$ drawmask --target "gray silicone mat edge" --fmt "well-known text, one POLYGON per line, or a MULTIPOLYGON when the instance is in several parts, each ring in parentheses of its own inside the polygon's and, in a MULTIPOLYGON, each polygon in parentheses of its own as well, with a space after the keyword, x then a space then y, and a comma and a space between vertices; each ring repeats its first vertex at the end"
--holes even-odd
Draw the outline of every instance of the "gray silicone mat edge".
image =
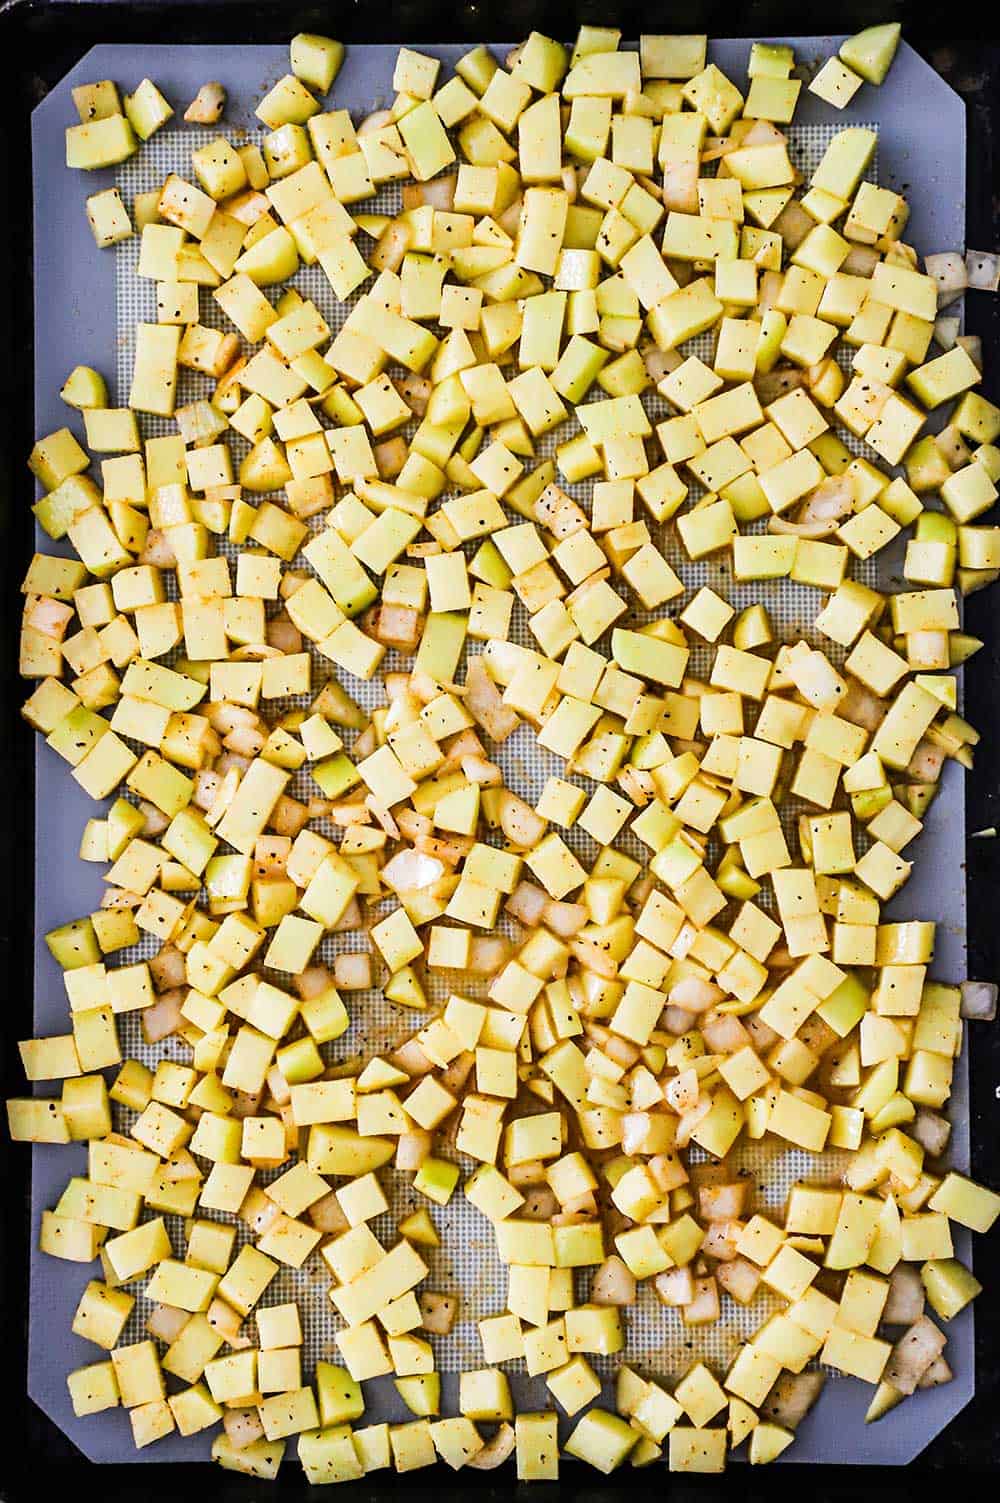
MULTIPOLYGON (((109 45, 93 49, 35 111, 32 128, 35 182, 36 428, 40 434, 68 422, 56 392, 74 363, 94 361, 114 370, 115 293, 113 253, 96 253, 83 211, 83 197, 114 182, 113 172, 69 176, 63 165, 63 127, 75 118, 68 96, 73 83, 111 75, 126 89, 149 73, 172 101, 190 98, 206 77, 219 77, 231 92, 227 124, 250 124, 254 102, 287 67, 286 49, 163 46, 135 49, 109 45)), ((965 122, 962 101, 905 42, 886 88, 861 90, 854 105, 836 114, 807 93, 796 117, 806 123, 835 116, 838 126, 878 118, 881 181, 905 191, 913 208, 907 236, 923 252, 964 244, 965 122)), ((73 1416, 64 1381, 68 1369, 101 1357, 94 1346, 70 1335, 69 1327, 84 1279, 36 1250, 41 1210, 53 1204, 68 1176, 86 1162, 82 1147, 33 1150, 29 1392, 62 1429, 94 1462, 207 1459, 210 1437, 170 1438, 143 1452, 133 1451, 127 1417, 120 1409, 86 1421, 73 1416)), ((957 1375, 953 1384, 917 1395, 877 1427, 862 1424, 871 1389, 851 1380, 832 1380, 785 1460, 902 1464, 914 1458, 974 1392, 972 1309, 949 1325, 949 1357, 957 1375)), ((65 1029, 65 1007, 59 974, 40 937, 48 928, 96 907, 102 886, 97 869, 76 861, 79 833, 94 807, 40 739, 36 748, 35 1029, 40 1035, 65 1029)), ((942 794, 933 806, 918 848, 915 874, 898 903, 899 913, 939 919, 935 974, 951 980, 965 975, 965 894, 960 879, 964 828, 961 771, 949 765, 942 794), (943 893, 934 875, 944 869, 957 875, 943 893)), ((360 111, 377 107, 389 97, 394 47, 350 48, 331 103, 360 111)), ((962 1168, 968 1157, 967 1065, 964 1056, 957 1067, 953 1099, 955 1162, 962 1168)), ((742 83, 749 41, 712 42, 709 56, 742 83)), ((825 57, 835 50, 840 38, 791 39, 800 62, 825 57)), ((464 48, 433 45, 425 49, 451 63, 464 48)), ((454 1402, 455 1375, 444 1375, 444 1402, 454 1402)), ((403 1421, 406 1412, 396 1399, 390 1417, 403 1421)))

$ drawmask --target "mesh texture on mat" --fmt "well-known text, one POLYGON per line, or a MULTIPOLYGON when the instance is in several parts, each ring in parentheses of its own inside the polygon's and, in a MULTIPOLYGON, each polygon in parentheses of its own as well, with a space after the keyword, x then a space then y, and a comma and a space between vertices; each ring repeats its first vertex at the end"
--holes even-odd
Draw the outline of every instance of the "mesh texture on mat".
MULTIPOLYGON (((492 1226, 457 1190, 446 1207, 433 1206, 413 1189, 410 1178, 390 1169, 380 1171, 392 1211, 370 1224, 384 1242, 394 1241, 396 1221, 419 1204, 429 1210, 441 1237, 440 1249, 420 1249, 431 1270, 426 1288, 461 1294, 461 1313, 453 1334, 433 1340, 438 1368, 443 1374, 482 1365, 482 1350, 475 1321, 505 1309, 506 1275, 497 1257, 492 1226)), ((661 1307, 646 1283, 626 1317, 626 1359, 647 1370, 675 1376, 699 1357, 722 1369, 740 1344, 780 1302, 764 1289, 747 1309, 722 1294, 722 1319, 711 1327, 685 1327, 678 1312, 661 1307)), ((820 591, 785 580, 734 583, 728 561, 689 561, 671 524, 657 524, 643 512, 654 541, 686 584, 687 595, 670 604, 674 616, 701 585, 713 586, 738 608, 764 602, 781 640, 794 632, 806 636, 822 600, 820 591)), ((261 1302, 266 1305, 297 1299, 303 1315, 305 1382, 316 1359, 338 1360, 333 1333, 343 1325, 326 1296, 330 1278, 324 1263, 314 1254, 301 1271, 283 1267, 261 1302)), ((330 1061, 389 1049, 425 1023, 430 1014, 397 1007, 374 990, 344 994, 353 1019, 348 1033, 321 1052, 330 1061)), ((745 1143, 733 1159, 755 1179, 757 1210, 780 1209, 792 1184, 805 1177, 814 1182, 835 1175, 841 1155, 815 1156, 770 1143, 745 1143)), ((139 236, 116 246, 117 401, 125 401, 131 379, 136 321, 155 321, 155 282, 137 277, 139 236)), ((119 185, 129 206, 136 194, 157 189, 170 171, 191 179, 190 153, 225 130, 187 127, 161 129, 120 171, 119 185)), ((538 746, 531 728, 523 725, 494 755, 512 789, 534 804, 549 776, 565 776, 565 763, 538 746)), ((365 287, 345 304, 338 301, 320 267, 302 267, 291 284, 318 306, 334 334, 365 287)), ((144 1042, 138 1013, 118 1017, 123 1055, 154 1065, 162 1057, 188 1061, 188 1050, 175 1038, 151 1047, 144 1042)), ((836 125, 789 126, 789 154, 805 179, 816 168, 836 125)), ((385 703, 382 674, 406 670, 410 661, 390 649, 377 676, 367 683, 340 672, 344 685, 365 709, 385 703)), ((484 995, 484 983, 448 972, 448 981, 431 981, 432 1007, 453 989, 474 997, 484 995)), ((178 405, 211 395, 212 379, 186 370, 180 373, 178 405)), ((326 936, 314 958, 329 962, 335 949, 365 949, 365 934, 326 936)), ((400 210, 399 186, 390 184, 358 208, 388 215, 400 210)), ((852 562, 852 577, 884 589, 889 571, 884 561, 852 562)), ((558 831, 586 865, 593 861, 599 847, 584 831, 558 831)), ((546 458, 579 427, 571 422, 536 441, 537 460, 546 458)), ((231 327, 208 291, 201 289, 201 322, 228 331, 231 327)), ((536 649, 523 607, 515 602, 510 640, 536 649)), ((151 1304, 141 1293, 123 1339, 140 1340, 151 1304)), ((715 650, 692 640, 691 673, 702 677, 715 650)), ((671 415, 666 403, 654 390, 642 398, 653 424, 671 415)), ((151 937, 117 957, 120 964, 149 958, 158 947, 151 937)), ((781 813, 794 851, 794 824, 804 804, 789 798, 781 813)), ((143 417, 144 438, 176 431, 173 421, 143 417)), ((687 341, 683 351, 711 361, 710 335, 687 341)), ((629 854, 643 859, 646 849, 627 830, 614 844, 629 854)), ((175 1251, 186 1246, 181 1217, 166 1217, 175 1251)), ((304 795, 311 782, 306 766, 289 787, 290 795, 304 795)), ((605 1378, 622 1359, 592 1357, 592 1365, 605 1378)), ((558 482, 581 502, 589 500, 591 481, 569 486, 558 482)), ((633 600, 621 624, 651 619, 633 600)), ((329 678, 332 664, 317 655, 316 685, 329 678)), ((246 441, 229 431, 235 461, 247 450, 246 441)), ((576 1272, 577 1299, 586 1299, 587 1270, 576 1272)), ((853 453, 862 453, 861 442, 845 431, 839 433, 853 453)), ((233 558, 239 550, 218 538, 218 551, 233 558)), ((824 639, 823 648, 837 662, 844 652, 824 639)), ((269 711, 307 701, 269 702, 269 711)), ((504 1364, 515 1380, 524 1363, 504 1364)), ((238 1243, 249 1240, 249 1231, 239 1223, 238 1243)), ((312 826, 328 836, 334 832, 319 820, 312 826)), ((135 1115, 116 1107, 125 1126, 135 1115)), ((877 157, 866 174, 877 182, 877 157)), ((323 528, 323 517, 310 519, 313 530, 323 528)), ((609 655, 607 638, 593 644, 609 655)), ((258 1184, 276 1175, 258 1172, 258 1184)), ((223 1219, 199 1208, 195 1215, 223 1219)), ((850 352, 840 353, 846 371, 850 352)), ((474 1166, 464 1159, 462 1176, 474 1166)), ((278 985, 291 979, 276 972, 278 985)), ((595 386, 590 400, 604 396, 595 386)))

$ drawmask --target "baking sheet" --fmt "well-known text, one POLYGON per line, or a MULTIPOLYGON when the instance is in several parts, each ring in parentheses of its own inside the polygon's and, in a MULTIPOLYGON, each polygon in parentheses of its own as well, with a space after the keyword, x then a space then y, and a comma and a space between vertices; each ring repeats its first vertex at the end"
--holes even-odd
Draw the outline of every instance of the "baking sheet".
MULTIPOLYGON (((216 133, 171 122, 115 173, 68 174, 63 165, 63 128, 76 118, 68 93, 72 84, 108 76, 128 90, 148 74, 181 112, 204 79, 219 77, 230 92, 223 133, 263 134, 252 107, 288 66, 285 48, 103 47, 95 49, 34 113, 37 364, 36 427, 39 434, 68 421, 57 388, 75 362, 95 363, 112 381, 112 403, 125 401, 131 375, 133 322, 153 318, 154 285, 134 278, 139 239, 98 253, 82 210, 84 196, 118 180, 127 203, 173 170, 190 177, 190 151, 216 133)), ((964 114, 960 99, 904 43, 884 90, 861 89, 852 108, 838 113, 804 92, 789 139, 794 160, 808 175, 833 132, 849 123, 879 124, 878 180, 905 192, 912 210, 906 237, 925 253, 964 243, 964 114)), ((65 1372, 99 1357, 100 1352, 68 1331, 88 1271, 33 1254, 29 1384, 33 1396, 94 1460, 192 1459, 208 1456, 211 1434, 184 1440, 176 1436, 136 1454, 123 1410, 76 1421, 66 1397, 65 1372)), ((37 742, 36 906, 36 1033, 65 1029, 64 992, 58 972, 40 937, 47 929, 98 906, 102 871, 74 857, 84 823, 96 810, 42 741, 37 742)), ((903 1462, 916 1454, 972 1393, 972 1316, 969 1310, 948 1328, 955 1383, 919 1395, 880 1426, 862 1426, 869 1388, 835 1376, 786 1459, 903 1462)), ((429 1288, 461 1290, 464 1314, 452 1337, 434 1344, 443 1379, 443 1412, 453 1412, 458 1370, 482 1363, 475 1320, 504 1308, 505 1275, 495 1256, 492 1229, 458 1191, 447 1208, 430 1207, 443 1244, 430 1258, 429 1288)), ((915 873, 895 905, 900 915, 938 920, 935 974, 946 980, 964 977, 963 805, 960 769, 951 763, 917 846, 915 873), (943 891, 937 873, 954 874, 943 891)), ((748 1313, 727 1300, 720 1325, 694 1333, 646 1294, 628 1315, 627 1359, 652 1373, 676 1376, 698 1355, 722 1366, 767 1308, 759 1299, 748 1313)), ((337 1319, 326 1297, 326 1268, 314 1257, 303 1271, 284 1270, 265 1296, 268 1305, 293 1296, 303 1305, 307 1359, 333 1356, 337 1319)), ((389 102, 395 47, 351 48, 328 104, 360 116, 389 102)), ((425 1022, 425 1015, 394 1007, 375 992, 350 994, 353 1030, 325 1052, 330 1057, 390 1046, 425 1022)), ((822 1179, 834 1166, 797 1152, 748 1144, 743 1162, 757 1175, 760 1207, 780 1206, 795 1178, 822 1179)), ((498 755, 512 787, 534 801, 548 775, 565 771, 522 727, 498 755)), ((33 1219, 54 1203, 68 1175, 86 1162, 83 1148, 34 1150, 33 1219)), ((669 527, 656 539, 691 589, 710 582, 738 606, 762 598, 761 586, 734 586, 715 560, 693 565, 682 555, 669 527)), ((819 605, 818 592, 782 581, 765 586, 765 601, 780 631, 811 622, 819 605)), ((340 327, 349 304, 339 306, 319 268, 303 268, 294 285, 317 302, 332 328, 340 327)), ((955 1072, 953 1157, 963 1167, 969 1143, 965 1060, 955 1072)), ((172 1041, 148 1051, 135 1014, 118 1020, 124 1055, 185 1057, 172 1041)), ((409 1416, 388 1379, 367 1384, 370 1417, 402 1421, 409 1416)), ((743 87, 749 41, 711 43, 709 56, 743 87)), ((508 1365, 520 1407, 550 1404, 543 1382, 523 1377, 523 1364, 508 1365)), ((852 572, 869 583, 890 587, 902 554, 899 548, 852 572)), ((828 56, 837 40, 821 38, 793 42, 800 63, 828 56)), ((185 371, 178 402, 209 393, 212 383, 185 371)), ((381 701, 378 685, 344 678, 347 687, 367 706, 381 701)), ((140 1296, 124 1340, 140 1339, 149 1304, 140 1296)), ((407 1179, 388 1175, 397 1186, 396 1214, 417 1200, 407 1179)), ((586 863, 597 848, 581 831, 567 837, 586 863)), ((511 636, 528 644, 523 611, 517 607, 511 636)), ((389 187, 374 207, 392 212, 399 189, 389 187)), ((202 294, 202 321, 216 323, 214 300, 202 294)), ((180 1256, 184 1245, 179 1218, 172 1218, 171 1237, 180 1256)), ((428 47, 450 64, 465 48, 428 47)), ((667 412, 655 392, 648 405, 655 422, 667 412)), ((146 418, 145 437, 173 426, 146 418)), ((703 671, 709 652, 692 654, 692 672, 703 671)), ((619 1359, 593 1361, 606 1378, 619 1359)), ((118 957, 125 961, 151 953, 150 944, 118 957)), ((389 653, 383 671, 405 666, 389 653)), ((705 353, 696 340, 685 349, 705 353)))

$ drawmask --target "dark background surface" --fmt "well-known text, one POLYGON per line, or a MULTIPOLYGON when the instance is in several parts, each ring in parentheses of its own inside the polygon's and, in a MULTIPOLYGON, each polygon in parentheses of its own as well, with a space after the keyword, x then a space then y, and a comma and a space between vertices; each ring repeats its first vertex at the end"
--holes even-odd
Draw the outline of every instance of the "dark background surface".
MULTIPOLYGON (((17 717, 24 690, 16 674, 19 586, 31 549, 31 483, 24 461, 33 440, 31 389, 32 364, 30 111, 88 48, 99 42, 275 42, 302 30, 316 30, 346 42, 477 42, 490 37, 518 39, 534 28, 570 40, 581 22, 619 26, 627 39, 644 32, 707 31, 710 36, 810 35, 900 19, 906 37, 966 100, 968 117, 967 244, 982 249, 1000 248, 1000 22, 992 5, 924 13, 925 8, 878 0, 816 7, 763 0, 738 5, 687 0, 680 5, 467 0, 395 0, 390 4, 343 0, 335 6, 226 0, 75 0, 69 3, 14 0, 0 7, 0 45, 8 73, 0 92, 0 639, 0 854, 0 977, 3 983, 0 1081, 4 1097, 25 1090, 14 1041, 31 1034, 32 830, 32 734, 17 717)), ((99 1489, 115 1503, 181 1498, 185 1491, 208 1488, 217 1500, 317 1496, 293 1461, 272 1485, 202 1467, 123 1466, 93 1469, 26 1396, 28 1152, 5 1142, 0 1145, 0 1308, 3 1390, 0 1406, 0 1500, 49 1499, 54 1489, 99 1489)), ((1000 1225, 976 1243, 974 1269, 985 1287, 976 1304, 977 1388, 975 1399, 908 1469, 778 1466, 762 1474, 737 1465, 725 1477, 690 1479, 627 1468, 606 1480, 574 1463, 563 1463, 563 1483, 531 1486, 531 1499, 549 1503, 560 1489, 583 1503, 605 1503, 637 1488, 664 1490, 675 1498, 739 1495, 745 1497, 896 1498, 918 1485, 995 1485, 1000 1472, 1000 1225)), ((967 829, 1000 824, 1000 649, 995 592, 985 591, 967 602, 966 628, 987 642, 966 669, 966 700, 983 739, 966 783, 967 829)), ((1000 1024, 970 1024, 972 1172, 1000 1187, 1000 1024)), ((970 841, 968 858, 969 976, 1000 980, 1000 841, 970 841)), ((496 1475, 449 1472, 442 1465, 403 1479, 385 1471, 337 1492, 347 1503, 364 1498, 464 1497, 472 1487, 483 1502, 524 1493, 509 1467, 496 1475)), ((987 396, 1000 397, 1000 298, 974 293, 966 299, 966 330, 984 338, 987 396)))

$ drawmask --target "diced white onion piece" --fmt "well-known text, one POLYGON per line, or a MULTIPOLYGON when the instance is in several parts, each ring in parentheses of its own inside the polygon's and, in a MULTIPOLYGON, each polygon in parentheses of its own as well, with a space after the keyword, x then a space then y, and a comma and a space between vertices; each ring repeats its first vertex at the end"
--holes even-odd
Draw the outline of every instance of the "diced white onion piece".
POLYGON ((402 263, 410 244, 411 232, 408 226, 392 221, 383 231, 369 255, 369 264, 377 271, 396 271, 402 263))
POLYGON ((699 1215, 707 1222, 722 1221, 731 1222, 742 1216, 745 1210, 750 1183, 747 1178, 731 1182, 725 1182, 716 1184, 700 1185, 698 1192, 699 1215))
POLYGON ((191 1317, 189 1313, 171 1306, 156 1304, 153 1308, 146 1322, 146 1328, 149 1333, 169 1345, 173 1343, 191 1317))
POLYGON ((861 245, 854 245, 839 269, 843 274, 870 278, 875 267, 881 259, 877 250, 873 247, 861 245))
POLYGON ((694 1108, 697 1103, 699 1091, 698 1076, 692 1067, 683 1071, 669 1081, 664 1089, 664 1094, 667 1102, 678 1115, 682 1115, 694 1108))
POLYGON ((404 208, 416 207, 422 204, 430 205, 439 210, 449 212, 453 206, 457 179, 454 173, 422 183, 408 183, 403 190, 403 198, 404 208))
POLYGON ((511 950, 511 943, 504 935, 474 935, 471 940, 468 970, 472 975, 491 976, 501 969, 509 958, 511 950))
POLYGON ((227 1436, 234 1450, 241 1451, 263 1439, 265 1433, 256 1407, 229 1409, 224 1412, 222 1422, 227 1436))
POLYGON ((930 1158, 936 1158, 942 1155, 947 1147, 951 1133, 951 1125, 949 1120, 928 1108, 920 1107, 909 1132, 922 1147, 930 1158))
POLYGON ((577 935, 588 921, 588 909, 582 904, 550 900, 545 906, 544 919, 545 925, 562 938, 569 939, 577 935))
POLYGON ((156 1043, 177 1031, 184 1024, 181 1009, 186 999, 185 990, 178 989, 162 993, 155 1003, 142 1010, 142 1023, 144 1038, 148 1044, 156 1043))
POLYGON ((690 1013, 701 1013, 715 1006, 724 999, 725 993, 715 984, 694 976, 684 978, 673 986, 668 994, 668 1000, 671 1005, 683 1008, 690 1013))
POLYGON ((528 849, 534 848, 542 841, 546 828, 546 821, 537 814, 526 801, 509 792, 505 792, 501 798, 499 813, 501 827, 508 839, 513 845, 528 849))
POLYGON ((677 350, 662 351, 653 343, 640 345, 639 350, 648 375, 657 384, 678 367, 682 362, 683 358, 677 350))
POLYGON ((393 378, 392 384, 417 418, 424 416, 433 388, 428 378, 408 372, 393 378))
POLYGON ((150 972, 157 991, 164 992, 185 986, 187 978, 185 955, 175 946, 166 944, 149 961, 150 972))
POLYGON ((793 1430, 797 1428, 819 1396, 825 1382, 825 1374, 821 1372, 804 1372, 799 1374, 785 1373, 778 1378, 761 1406, 761 1412, 768 1421, 793 1430))
POLYGON ((482 756, 463 756, 460 760, 461 770, 470 783, 475 783, 481 786, 496 786, 503 783, 502 769, 482 756))
POLYGON ((416 1038, 412 1037, 400 1045, 391 1055, 391 1062, 408 1075, 414 1078, 428 1073, 435 1067, 424 1053, 416 1038))
POLYGON ((699 1124, 706 1118, 712 1109, 712 1097, 706 1093, 704 1098, 681 1117, 676 1131, 676 1143, 678 1147, 684 1147, 688 1145, 694 1132, 699 1124))
POLYGON ((992 252, 969 250, 966 253, 966 266, 968 278, 968 285, 971 289, 997 292, 1000 287, 1000 255, 992 252))
POLYGON ((679 1037, 689 1030, 693 1022, 693 1015, 684 1009, 669 1004, 661 1015, 660 1023, 662 1028, 667 1032, 679 1037))
POLYGON ((715 1271, 717 1280, 726 1293, 739 1304, 748 1304, 755 1298, 760 1282, 760 1271, 747 1260, 737 1256, 730 1261, 719 1264, 715 1271))
POLYGON ((622 1119, 622 1151, 627 1155, 631 1156, 641 1152, 647 1139, 651 1123, 650 1115, 646 1112, 626 1112, 622 1119))
POLYGON ((481 657, 477 655, 469 663, 467 672, 465 705, 469 712, 490 738, 498 744, 507 739, 520 723, 516 714, 503 704, 501 695, 496 685, 490 677, 481 657))
POLYGON ((459 1311, 460 1303, 456 1295, 432 1291, 421 1291, 418 1300, 421 1312, 423 1329, 433 1335, 446 1335, 451 1332, 459 1311))
POLYGON ((548 1222, 559 1210, 559 1203, 551 1189, 546 1185, 539 1185, 531 1188, 525 1199, 524 1205, 519 1209, 519 1216, 527 1220, 542 1222, 548 1222))
POLYGON ((805 381, 805 370, 783 367, 754 377, 754 386, 761 404, 766 407, 781 397, 802 386, 805 381))
POLYGON ((569 947, 572 955, 578 960, 585 970, 591 971, 608 980, 612 980, 617 975, 618 967, 616 960, 602 946, 585 936, 578 935, 570 940, 569 947))
POLYGON ((924 1290, 920 1277, 919 1270, 901 1262, 891 1273, 889 1292, 883 1311, 883 1323, 887 1325, 911 1325, 922 1316, 925 1304, 924 1290))
POLYGON ((943 1385, 953 1380, 954 1373, 943 1355, 935 1359, 924 1372, 917 1384, 918 1390, 943 1385))
POLYGON ((335 1192, 332 1191, 308 1208, 307 1214, 310 1221, 317 1229, 328 1235, 339 1234, 349 1229, 350 1225, 335 1192))
POLYGON ((353 932, 364 927, 362 913, 356 897, 352 897, 340 918, 333 926, 331 932, 338 933, 353 932))
POLYGON ((505 232, 513 238, 517 235, 519 230, 523 205, 523 198, 519 194, 506 209, 497 217, 496 221, 505 232))
POLYGON ((738 1237, 743 1229, 742 1224, 729 1221, 716 1221, 709 1225, 701 1251, 707 1256, 724 1263, 731 1261, 736 1258, 738 1237))
POLYGON ((683 1319, 687 1325, 706 1325, 719 1320, 720 1308, 718 1286, 714 1277, 710 1276, 695 1280, 694 1298, 683 1309, 683 1319))
POLYGON ((940 778, 945 758, 944 748, 925 740, 920 742, 912 758, 907 770, 909 776, 914 782, 937 783, 940 778))
POLYGON ((894 1345, 882 1377, 900 1392, 906 1395, 912 1394, 925 1371, 941 1354, 946 1343, 946 1336, 925 1314, 907 1330, 894 1345))
POLYGON ((961 984, 961 1016, 966 1019, 993 1021, 997 1017, 998 986, 994 983, 968 980, 961 984))
POLYGON ((702 1023, 701 1028, 703 1038, 713 1052, 720 1054, 731 1054, 750 1044, 750 1036, 738 1017, 728 1014, 721 1014, 702 1023))
POLYGON ((685 1266, 665 1271, 654 1278, 654 1290, 661 1301, 668 1306, 681 1307, 690 1304, 694 1296, 693 1276, 689 1267, 685 1266))
POLYGON ((513 1427, 506 1422, 502 1422, 497 1430, 476 1454, 469 1458, 467 1465, 478 1470, 492 1470, 502 1465, 513 1453, 515 1445, 515 1433, 513 1427))
POLYGON ((815 227, 815 222, 797 199, 793 197, 778 216, 771 227, 773 231, 781 235, 787 253, 793 253, 815 227))
POLYGON ((380 130, 393 123, 391 111, 386 108, 372 113, 363 119, 357 128, 357 135, 368 134, 380 130))
POLYGON ((938 289, 937 304, 939 309, 945 307, 962 295, 969 283, 965 260, 959 252, 943 252, 930 255, 925 258, 925 273, 936 281, 938 289))
MULTIPOLYGON (((865 729, 873 732, 879 728, 887 713, 886 703, 855 679, 851 677, 847 691, 837 709, 838 715, 865 729)), ((775 964, 775 955, 773 951, 768 963, 775 964)))
POLYGON ((947 425, 935 437, 935 444, 953 470, 961 468, 971 461, 971 454, 960 432, 952 425, 947 425))
POLYGON ((545 891, 532 882, 521 880, 508 898, 505 907, 506 911, 521 923, 529 927, 536 927, 541 922, 547 905, 551 901, 545 891))
POLYGON ((430 887, 441 880, 447 873, 447 869, 441 861, 423 854, 412 848, 404 848, 381 869, 382 880, 397 893, 413 892, 430 887))

